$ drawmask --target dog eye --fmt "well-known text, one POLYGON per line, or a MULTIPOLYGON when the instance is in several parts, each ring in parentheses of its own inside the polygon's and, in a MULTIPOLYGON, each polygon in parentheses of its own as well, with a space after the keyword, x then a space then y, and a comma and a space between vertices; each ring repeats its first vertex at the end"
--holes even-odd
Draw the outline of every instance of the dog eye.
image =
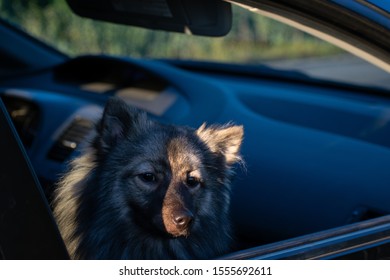
POLYGON ((153 183, 157 182, 157 176, 155 174, 151 173, 142 173, 144 174, 139 174, 138 176, 143 182, 148 183, 153 183))
POLYGON ((186 180, 186 183, 188 187, 194 188, 199 186, 200 184, 200 179, 192 176, 188 176, 186 180))

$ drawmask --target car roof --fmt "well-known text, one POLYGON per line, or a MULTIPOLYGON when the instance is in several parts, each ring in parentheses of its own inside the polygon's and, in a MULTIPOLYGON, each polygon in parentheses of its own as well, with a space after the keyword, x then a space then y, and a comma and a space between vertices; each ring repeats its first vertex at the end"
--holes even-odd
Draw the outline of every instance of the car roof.
POLYGON ((334 0, 332 1, 349 10, 359 14, 387 28, 390 28, 390 2, 381 0, 360 0, 356 1, 346 0, 334 0))

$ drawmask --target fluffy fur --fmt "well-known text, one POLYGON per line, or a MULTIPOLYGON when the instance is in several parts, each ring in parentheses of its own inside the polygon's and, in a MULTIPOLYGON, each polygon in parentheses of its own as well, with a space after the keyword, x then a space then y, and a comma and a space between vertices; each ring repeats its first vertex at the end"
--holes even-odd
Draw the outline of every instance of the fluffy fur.
POLYGON ((126 105, 123 101, 113 98, 108 101, 101 120, 96 127, 96 136, 90 145, 82 155, 71 162, 70 170, 59 183, 54 202, 54 214, 70 255, 74 259, 204 259, 213 258, 228 252, 231 240, 229 217, 230 186, 229 181, 232 174, 232 164, 241 161, 239 150, 243 136, 243 127, 231 125, 207 127, 203 124, 199 129, 161 124, 149 119, 145 113, 126 105))

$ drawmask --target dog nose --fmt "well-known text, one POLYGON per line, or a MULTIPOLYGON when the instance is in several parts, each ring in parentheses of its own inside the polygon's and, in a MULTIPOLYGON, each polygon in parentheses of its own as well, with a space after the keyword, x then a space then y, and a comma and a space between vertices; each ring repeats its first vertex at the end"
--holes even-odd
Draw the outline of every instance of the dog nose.
POLYGON ((182 229, 180 230, 188 228, 193 219, 193 215, 190 211, 186 210, 187 211, 180 211, 176 213, 173 217, 173 221, 177 228, 182 229))

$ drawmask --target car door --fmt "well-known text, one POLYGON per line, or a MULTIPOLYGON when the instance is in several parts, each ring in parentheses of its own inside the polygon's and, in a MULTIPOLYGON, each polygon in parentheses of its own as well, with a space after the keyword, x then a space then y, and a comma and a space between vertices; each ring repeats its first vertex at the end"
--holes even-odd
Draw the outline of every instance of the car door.
POLYGON ((51 211, 38 181, 24 150, 23 146, 14 128, 10 118, 1 99, 0 100, 0 201, 0 259, 68 259, 68 255, 56 225, 52 216, 51 211))

